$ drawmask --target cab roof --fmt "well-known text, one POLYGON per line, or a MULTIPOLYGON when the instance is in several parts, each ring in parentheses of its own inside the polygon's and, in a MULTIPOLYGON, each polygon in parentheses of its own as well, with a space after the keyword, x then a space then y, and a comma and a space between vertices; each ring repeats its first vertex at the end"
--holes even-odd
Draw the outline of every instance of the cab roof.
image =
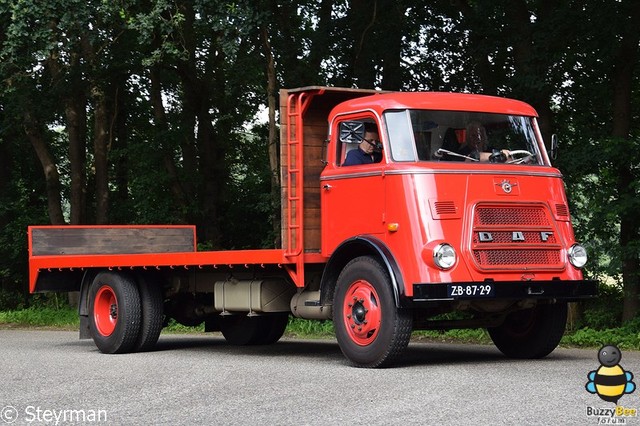
POLYGON ((525 102, 501 97, 473 94, 441 92, 381 92, 381 93, 359 97, 345 101, 337 105, 331 112, 332 116, 344 113, 369 110, 373 111, 380 115, 387 110, 415 109, 449 111, 460 111, 494 113, 537 117, 538 115, 534 108, 525 102))

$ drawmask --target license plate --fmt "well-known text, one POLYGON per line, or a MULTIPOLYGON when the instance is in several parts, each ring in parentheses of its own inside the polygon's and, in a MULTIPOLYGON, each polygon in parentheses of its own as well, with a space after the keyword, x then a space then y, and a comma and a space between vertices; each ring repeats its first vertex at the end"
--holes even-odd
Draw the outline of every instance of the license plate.
POLYGON ((480 284, 453 284, 447 285, 447 293, 448 297, 477 298, 488 297, 492 297, 494 294, 494 285, 487 283, 482 283, 480 284))

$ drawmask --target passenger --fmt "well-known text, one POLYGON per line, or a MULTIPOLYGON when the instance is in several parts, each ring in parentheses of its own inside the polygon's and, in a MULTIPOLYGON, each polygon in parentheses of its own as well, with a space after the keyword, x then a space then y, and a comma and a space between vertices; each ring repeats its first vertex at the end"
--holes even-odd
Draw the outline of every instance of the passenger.
POLYGON ((365 130, 363 139, 359 144, 357 149, 353 149, 347 153, 343 166, 347 166, 364 164, 368 164, 380 162, 382 158, 381 147, 378 130, 376 125, 372 123, 365 123, 365 130))
MULTIPOLYGON (((453 153, 462 155, 460 151, 462 147, 458 141, 455 130, 452 128, 448 128, 445 133, 443 138, 442 149, 453 153)), ((448 161, 465 161, 464 157, 444 153, 441 160, 448 161)))

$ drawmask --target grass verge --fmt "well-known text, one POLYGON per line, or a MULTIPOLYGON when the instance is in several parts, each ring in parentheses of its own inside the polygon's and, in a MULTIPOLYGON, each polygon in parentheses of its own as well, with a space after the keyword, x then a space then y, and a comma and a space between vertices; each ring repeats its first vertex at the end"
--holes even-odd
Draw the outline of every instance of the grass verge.
POLYGON ((32 307, 30 308, 8 311, 0 311, 0 325, 7 327, 46 327, 66 329, 77 329, 79 326, 79 320, 77 308, 66 307, 62 308, 52 308, 48 307, 36 308, 32 307))
MULTIPOLYGON (((67 330, 75 330, 80 326, 76 308, 64 307, 56 308, 48 307, 32 308, 7 311, 0 311, 0 328, 49 328, 67 330)), ((640 320, 630 322, 621 327, 598 330, 587 327, 567 332, 561 342, 561 346, 571 347, 598 348, 607 344, 616 344, 620 349, 635 350, 640 350, 640 320)), ((458 343, 491 344, 491 340, 485 329, 457 329, 445 331, 414 331, 412 341, 458 343)), ((289 337, 312 339, 334 338, 333 322, 329 321, 319 321, 307 320, 291 317, 285 335, 289 337)), ((163 331, 170 333, 199 333, 204 332, 204 326, 190 327, 184 326, 171 320, 168 325, 163 331)))

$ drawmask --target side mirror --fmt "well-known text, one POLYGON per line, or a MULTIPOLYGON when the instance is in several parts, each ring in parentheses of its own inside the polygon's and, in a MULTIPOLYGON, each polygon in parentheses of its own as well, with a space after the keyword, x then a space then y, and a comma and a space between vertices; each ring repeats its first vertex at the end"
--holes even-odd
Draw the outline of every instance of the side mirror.
POLYGON ((359 144, 363 140, 365 131, 364 123, 360 121, 346 121, 340 123, 339 130, 339 141, 343 143, 355 144, 359 144))
POLYGON ((557 158, 558 148, 558 138, 556 134, 551 135, 551 145, 550 149, 548 153, 549 157, 551 160, 555 160, 557 158))

